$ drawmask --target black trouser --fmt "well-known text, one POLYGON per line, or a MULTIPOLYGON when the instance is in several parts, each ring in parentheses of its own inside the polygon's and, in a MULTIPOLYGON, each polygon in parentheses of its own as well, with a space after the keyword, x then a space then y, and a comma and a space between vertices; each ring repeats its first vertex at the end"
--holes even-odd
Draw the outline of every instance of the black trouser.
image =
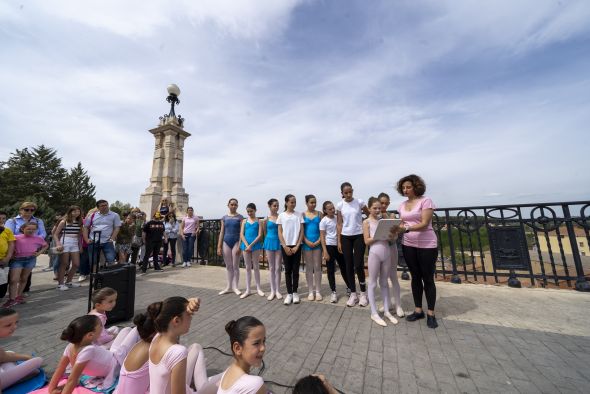
POLYGON ((436 261, 438 254, 438 248, 419 248, 402 245, 404 258, 411 274, 411 284, 414 303, 417 308, 422 308, 422 303, 423 293, 425 293, 428 307, 429 310, 434 310, 436 299, 436 289, 434 277, 436 266, 436 261))
POLYGON ((135 265, 137 262, 138 257, 141 246, 137 246, 133 245, 131 247, 132 252, 131 255, 131 259, 130 263, 135 265))
POLYGON ((365 245, 364 241, 363 234, 349 236, 345 235, 341 235, 341 245, 345 263, 346 265, 346 272, 348 279, 348 283, 349 287, 352 292, 356 292, 355 271, 358 278, 361 292, 365 292, 366 290, 364 262, 365 245))
POLYGON ((7 283, 0 285, 0 301, 6 295, 8 288, 8 281, 7 283))
POLYGON ((326 245, 327 251, 328 251, 329 259, 326 263, 327 269, 327 274, 331 290, 334 292, 336 291, 335 278, 335 262, 337 262, 343 279, 348 289, 350 289, 348 282, 348 277, 345 263, 343 254, 339 253, 337 246, 331 245, 326 245))
POLYGON ((167 242, 163 244, 163 265, 165 266, 169 264, 170 262, 168 256, 168 249, 170 246, 170 249, 172 257, 172 265, 174 265, 176 261, 176 249, 177 239, 175 238, 170 238, 167 242))
POLYGON ((148 267, 150 254, 154 255, 153 256, 153 261, 154 269, 158 270, 161 269, 158 259, 159 259, 159 255, 160 249, 162 245, 162 240, 156 241, 148 241, 145 245, 146 249, 141 268, 143 272, 146 272, 148 267))
MULTIPOLYGON (((290 256, 286 254, 284 248, 281 248, 285 270, 285 280, 288 294, 292 294, 297 292, 298 288, 299 276, 299 269, 301 257, 301 246, 299 246, 296 253, 290 256)), ((289 247, 292 248, 296 246, 292 245, 289 247)))

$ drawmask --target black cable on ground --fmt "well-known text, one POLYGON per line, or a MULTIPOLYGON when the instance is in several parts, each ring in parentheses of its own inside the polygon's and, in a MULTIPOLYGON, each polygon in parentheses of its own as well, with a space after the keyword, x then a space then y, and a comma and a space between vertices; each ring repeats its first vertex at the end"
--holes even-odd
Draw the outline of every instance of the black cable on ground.
MULTIPOLYGON (((264 380, 264 382, 270 384, 285 388, 293 389, 295 387, 293 386, 284 384, 276 382, 269 380, 264 380)), ((204 347, 203 350, 209 349, 218 351, 220 353, 227 356, 232 357, 233 357, 233 355, 223 351, 216 347, 210 346, 206 347, 204 347)), ((258 376, 261 376, 265 369, 266 368, 264 360, 262 360, 262 366, 258 372, 258 376)), ((342 394, 346 394, 346 393, 336 388, 334 388, 338 393, 342 394)))

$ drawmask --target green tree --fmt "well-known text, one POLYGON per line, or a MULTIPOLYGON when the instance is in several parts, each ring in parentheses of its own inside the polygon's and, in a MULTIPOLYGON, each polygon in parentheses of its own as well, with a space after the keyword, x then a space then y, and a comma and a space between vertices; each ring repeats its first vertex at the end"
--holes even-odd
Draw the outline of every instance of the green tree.
POLYGON ((79 205, 84 209, 88 209, 94 205, 95 188, 86 172, 80 163, 69 171, 63 167, 61 158, 57 154, 57 150, 41 145, 33 148, 16 149, 6 161, 0 162, 0 206, 8 209, 11 216, 17 214, 20 203, 24 201, 33 201, 40 205, 37 215, 42 212, 42 218, 52 222, 54 213, 63 213, 69 205, 79 205))
POLYGON ((115 201, 115 202, 111 204, 109 209, 119 214, 120 215, 124 212, 129 212, 133 208, 131 204, 129 203, 124 203, 118 200, 115 201))

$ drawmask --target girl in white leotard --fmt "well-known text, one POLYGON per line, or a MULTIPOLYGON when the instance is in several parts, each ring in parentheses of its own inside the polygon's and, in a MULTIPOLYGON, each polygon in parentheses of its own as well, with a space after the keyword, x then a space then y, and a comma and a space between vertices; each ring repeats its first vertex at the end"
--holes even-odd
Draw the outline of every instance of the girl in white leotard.
POLYGON ((262 360, 265 352, 265 348, 266 334, 264 325, 257 319, 251 316, 245 316, 235 321, 233 320, 226 324, 225 329, 230 337, 231 348, 234 355, 234 361, 223 374, 219 383, 218 394, 267 394, 269 392, 264 383, 262 377, 249 374, 251 367, 258 367, 262 364, 262 360))
POLYGON ((371 312, 371 319, 379 325, 386 326, 386 322, 378 315, 375 297, 375 291, 377 287, 377 281, 379 281, 382 297, 384 304, 384 315, 394 324, 398 323, 397 319, 389 312, 389 293, 388 282, 391 265, 390 247, 387 240, 374 240, 374 236, 381 213, 381 204, 377 198, 371 197, 368 204, 370 215, 363 223, 363 232, 365 245, 370 246, 368 260, 369 282, 368 295, 371 312))

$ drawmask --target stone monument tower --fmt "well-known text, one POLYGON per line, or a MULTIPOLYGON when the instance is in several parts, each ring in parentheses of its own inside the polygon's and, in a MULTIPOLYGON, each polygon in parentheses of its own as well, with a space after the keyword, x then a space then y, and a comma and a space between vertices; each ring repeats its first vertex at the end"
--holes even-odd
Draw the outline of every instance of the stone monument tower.
POLYGON ((159 126, 149 131, 155 136, 155 146, 150 184, 140 196, 140 208, 150 218, 156 211, 162 199, 167 199, 171 203, 178 218, 183 217, 188 205, 188 196, 183 186, 183 170, 184 142, 191 134, 184 130, 184 120, 180 115, 176 116, 174 108, 180 102, 178 98, 180 90, 176 84, 170 84, 167 89, 169 94, 166 100, 172 105, 169 114, 160 117, 159 126))

